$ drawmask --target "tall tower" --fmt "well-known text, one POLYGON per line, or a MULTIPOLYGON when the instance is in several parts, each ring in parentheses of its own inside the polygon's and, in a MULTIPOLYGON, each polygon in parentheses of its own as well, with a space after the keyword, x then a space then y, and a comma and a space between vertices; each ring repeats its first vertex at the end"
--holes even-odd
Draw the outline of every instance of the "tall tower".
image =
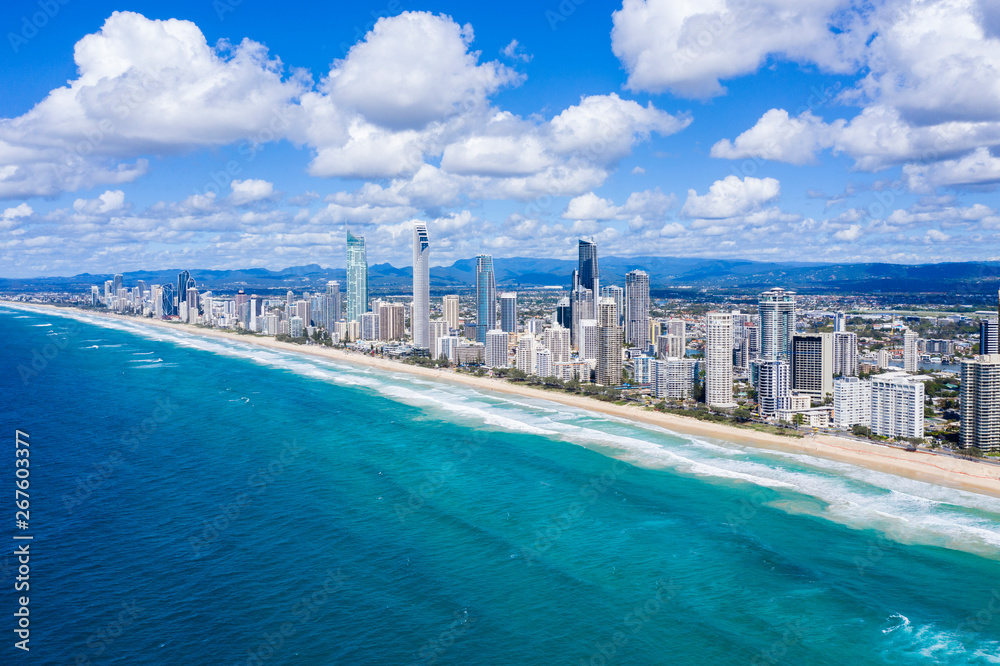
POLYGON ((579 280, 581 285, 595 293, 599 293, 599 277, 597 247, 594 242, 581 239, 579 243, 579 280))
POLYGON ((795 293, 779 288, 775 288, 760 294, 758 302, 761 331, 761 357, 765 360, 790 360, 791 340, 795 330, 795 293))
POLYGON ((596 373, 597 383, 607 386, 614 386, 621 383, 622 373, 622 331, 618 324, 619 320, 616 301, 612 298, 600 298, 598 312, 598 355, 596 373))
POLYGON ((477 312, 476 335, 477 341, 485 343, 487 332, 496 328, 496 289, 492 255, 477 255, 477 312))
POLYGON ((459 326, 459 295, 447 295, 443 297, 443 306, 444 318, 448 323, 449 328, 457 330, 459 326))
POLYGON ((504 292, 499 295, 500 307, 500 327, 504 332, 513 333, 517 333, 517 292, 504 292))
POLYGON ((178 274, 176 297, 178 307, 181 302, 186 302, 186 294, 188 286, 188 281, 191 277, 189 271, 185 270, 178 274))
POLYGON ((918 336, 916 332, 906 330, 903 334, 903 351, 904 371, 909 372, 917 372, 919 365, 919 356, 917 344, 918 336))
POLYGON ((359 321, 362 314, 368 311, 368 267, 366 253, 365 238, 355 236, 347 230, 347 312, 346 317, 347 321, 359 321))
POLYGON ((633 345, 640 350, 645 351, 650 344, 649 333, 649 311, 650 307, 649 286, 649 275, 640 270, 633 270, 626 275, 625 282, 625 341, 633 345))
POLYGON ((414 349, 429 350, 430 346, 429 262, 429 241, 426 224, 422 223, 415 223, 413 227, 413 305, 411 315, 411 325, 413 340, 414 349))
POLYGON ((725 407, 733 407, 733 364, 732 341, 733 321, 731 312, 709 312, 706 317, 705 356, 706 369, 705 388, 705 399, 708 406, 725 407))
POLYGON ((960 445, 962 449, 974 448, 984 453, 1000 453, 1000 354, 978 355, 971 360, 963 360, 961 370, 960 445))

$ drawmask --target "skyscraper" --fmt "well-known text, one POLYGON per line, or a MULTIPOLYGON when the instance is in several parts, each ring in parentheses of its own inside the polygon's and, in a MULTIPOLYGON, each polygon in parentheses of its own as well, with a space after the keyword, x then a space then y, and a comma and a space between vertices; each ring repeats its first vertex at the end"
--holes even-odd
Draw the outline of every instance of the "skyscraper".
POLYGON ((833 372, 835 376, 853 377, 858 375, 858 356, 857 333, 843 331, 833 333, 834 358, 833 372))
POLYGON ((444 318, 450 329, 458 330, 459 326, 459 295, 447 295, 443 297, 443 310, 444 318))
POLYGON ((413 305, 411 313, 411 326, 414 348, 421 350, 430 350, 430 338, 429 261, 429 241, 426 224, 416 222, 413 227, 413 305))
POLYGON ((626 274, 625 281, 625 341, 644 351, 649 347, 649 311, 650 307, 649 286, 649 275, 642 270, 633 270, 626 274))
POLYGON ((960 445, 962 449, 976 448, 983 453, 1000 453, 1000 354, 978 355, 971 360, 963 360, 961 372, 960 445))
POLYGON ((496 328, 496 288, 492 255, 477 255, 477 308, 476 337, 477 341, 485 343, 487 333, 496 328))
POLYGON ((706 369, 705 388, 705 401, 710 406, 729 408, 734 406, 732 390, 733 370, 732 337, 733 320, 730 312, 709 312, 706 317, 705 356, 706 369))
POLYGON ((797 334, 793 336, 791 360, 791 388, 796 391, 807 394, 814 398, 821 400, 833 394, 833 333, 816 333, 814 334, 797 334))
POLYGON ((123 286, 123 274, 115 274, 113 278, 113 286, 114 292, 116 295, 123 286))
POLYGON ((590 289, 593 294, 599 294, 599 272, 597 250, 596 244, 592 241, 588 241, 581 239, 579 242, 579 269, 579 282, 583 288, 590 289))
POLYGON ((876 376, 871 379, 871 429, 874 434, 892 438, 911 437, 924 438, 924 383, 910 381, 904 377, 890 377, 876 376))
POLYGON ((790 371, 788 362, 783 360, 765 360, 758 363, 758 402, 761 415, 768 416, 774 416, 780 411, 789 409, 790 403, 790 371))
POLYGON ((795 331, 795 293, 786 291, 780 288, 775 288, 760 294, 758 302, 761 333, 761 357, 765 360, 790 360, 791 339, 795 331))
POLYGON ((504 292, 499 295, 500 307, 500 329, 509 333, 517 333, 517 292, 504 292))
POLYGON ((490 368, 505 368, 509 366, 508 345, 508 334, 498 329, 493 329, 485 332, 485 365, 490 368))
POLYGON ((366 253, 365 238, 355 236, 347 230, 347 312, 346 317, 348 321, 360 321, 360 315, 368 311, 368 267, 366 253))
POLYGON ((919 355, 917 347, 918 334, 907 329, 903 334, 903 359, 904 363, 903 368, 905 372, 917 372, 919 364, 919 355))
POLYGON ((332 330, 332 323, 340 320, 342 313, 342 298, 339 281, 328 281, 326 288, 326 294, 330 299, 328 306, 331 325, 327 330, 332 330))
POLYGON ((176 303, 179 307, 179 304, 186 301, 186 292, 188 287, 187 284, 190 278, 190 274, 187 270, 183 270, 178 274, 177 287, 175 294, 176 299, 176 303))
POLYGON ((615 386, 621 383, 622 373, 622 330, 618 323, 619 319, 616 304, 613 298, 602 298, 598 306, 598 353, 596 373, 597 383, 607 386, 615 386))
POLYGON ((1000 332, 997 319, 988 317, 980 321, 980 354, 984 355, 1000 353, 1000 332))

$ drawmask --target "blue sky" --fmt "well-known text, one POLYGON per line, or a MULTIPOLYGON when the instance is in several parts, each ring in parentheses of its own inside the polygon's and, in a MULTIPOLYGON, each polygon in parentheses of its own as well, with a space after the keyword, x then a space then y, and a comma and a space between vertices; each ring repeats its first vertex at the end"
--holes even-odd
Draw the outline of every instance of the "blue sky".
POLYGON ((927 262, 998 258, 1000 147, 1000 12, 988 0, 909 0, 857 3, 844 0, 673 0, 609 3, 584 0, 482 6, 458 2, 282 3, 230 0, 164 3, 38 0, 5 3, 0 18, 0 275, 25 276, 163 268, 282 267, 301 264, 344 265, 344 228, 368 237, 370 261, 409 265, 412 221, 427 221, 436 266, 484 252, 500 256, 573 256, 576 237, 595 237, 603 255, 691 256, 772 260, 927 262))

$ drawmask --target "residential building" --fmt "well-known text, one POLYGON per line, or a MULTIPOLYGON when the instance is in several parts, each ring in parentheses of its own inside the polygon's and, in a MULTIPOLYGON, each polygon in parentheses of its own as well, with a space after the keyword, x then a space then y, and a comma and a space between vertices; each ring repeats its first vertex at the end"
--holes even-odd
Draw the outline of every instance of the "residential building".
POLYGON ((429 352, 431 348, 430 331, 429 259, 429 240, 426 224, 416 222, 413 226, 413 303, 411 311, 411 331, 414 349, 429 352))
POLYGON ((444 318, 448 323, 450 330, 459 330, 459 326, 460 300, 458 295, 447 295, 443 297, 443 310, 444 318))
POLYGON ((649 336, 650 284, 648 274, 640 270, 633 270, 626 274, 625 281, 625 311, 624 315, 625 335, 625 342, 641 350, 645 351, 651 345, 649 336))
POLYGON ((499 297, 500 307, 500 329, 509 333, 516 333, 518 329, 517 296, 517 292, 502 292, 499 297))
POLYGON ((833 393, 833 364, 834 358, 833 333, 816 333, 814 334, 797 334, 792 337, 791 358, 791 389, 809 395, 818 401, 822 401, 833 393))
POLYGON ((892 438, 924 438, 924 386, 922 382, 912 381, 905 376, 891 375, 874 376, 871 380, 871 429, 874 434, 892 438))
POLYGON ((360 321, 362 314, 368 312, 368 266, 366 252, 365 239, 354 235, 348 230, 346 236, 347 258, 347 306, 346 317, 348 321, 360 321))
POLYGON ((978 355, 971 360, 963 360, 961 372, 960 447, 964 449, 976 449, 983 453, 1000 453, 1000 354, 978 355))
POLYGON ((487 333, 496 328, 496 287, 492 255, 478 255, 477 260, 477 303, 476 340, 485 344, 487 333))
POLYGON ((711 407, 729 408, 734 407, 732 383, 733 378, 732 330, 733 324, 731 312, 709 312, 706 317, 705 356, 706 375, 705 380, 705 401, 711 407))
POLYGON ((790 409, 791 384, 789 362, 782 360, 761 360, 758 364, 757 370, 758 376, 757 382, 758 404, 761 415, 767 417, 776 417, 778 412, 790 409))
POLYGON ((834 376, 854 377, 858 375, 859 365, 857 333, 842 331, 833 333, 833 372, 834 376))
POLYGON ((834 426, 841 429, 849 429, 855 425, 870 427, 871 423, 871 382, 852 376, 846 376, 834 380, 834 426))
POLYGON ((919 353, 917 347, 918 334, 907 329, 903 334, 903 369, 907 372, 917 372, 919 365, 919 353))
POLYGON ((622 348, 622 330, 618 323, 618 315, 616 303, 613 298, 602 298, 599 304, 598 331, 598 355, 596 373, 597 383, 606 386, 616 386, 621 384, 623 359, 622 348))
POLYGON ((496 329, 486 331, 485 338, 485 365, 490 368, 504 368, 509 367, 508 338, 508 334, 502 330, 496 329))
POLYGON ((775 288, 760 294, 758 301, 761 335, 761 357, 766 360, 790 360, 791 341, 795 331, 796 314, 795 309, 795 293, 779 288, 775 288))

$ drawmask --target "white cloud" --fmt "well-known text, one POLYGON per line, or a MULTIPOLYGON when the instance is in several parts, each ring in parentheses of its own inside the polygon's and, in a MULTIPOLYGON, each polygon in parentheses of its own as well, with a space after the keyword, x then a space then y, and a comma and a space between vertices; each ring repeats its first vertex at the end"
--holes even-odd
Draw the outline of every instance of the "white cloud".
POLYGON ((788 112, 783 109, 771 109, 760 118, 755 126, 744 132, 732 142, 726 139, 720 140, 711 149, 711 157, 731 159, 754 157, 800 165, 814 163, 816 150, 833 146, 836 129, 841 129, 845 121, 838 121, 832 125, 825 124, 822 119, 807 111, 794 118, 790 118, 788 112))
POLYGON ((520 45, 517 39, 511 39, 513 40, 500 50, 502 54, 509 59, 516 60, 527 63, 531 61, 532 55, 528 54, 522 45, 520 45))
POLYGON ((981 147, 957 160, 947 160, 932 164, 908 164, 903 167, 903 175, 911 191, 918 192, 932 192, 939 187, 970 185, 995 185, 1000 182, 1000 158, 994 157, 988 148, 981 147))
POLYGON ((368 120, 392 129, 419 129, 434 121, 441 121, 469 107, 482 105, 487 96, 503 86, 517 83, 522 79, 516 72, 496 62, 478 64, 478 53, 467 49, 474 38, 471 25, 460 26, 449 17, 422 12, 405 12, 397 16, 379 19, 363 41, 353 46, 345 59, 335 63, 325 87, 338 104, 361 113, 368 120))
POLYGON ((771 56, 815 64, 828 71, 842 73, 854 72, 866 35, 863 25, 855 29, 858 17, 848 0, 810 0, 752 3, 735 0, 625 0, 621 9, 613 13, 612 50, 629 72, 628 84, 629 89, 659 92, 668 90, 684 96, 702 98, 720 95, 726 91, 719 80, 753 73, 771 56))
POLYGON ((88 215, 100 215, 120 210, 124 206, 125 196, 123 190, 107 190, 95 200, 79 199, 75 200, 73 207, 76 212, 88 215))
POLYGON ((260 179, 247 179, 245 180, 233 180, 231 184, 232 192, 229 198, 231 203, 235 205, 243 205, 271 198, 274 194, 273 183, 260 179))
POLYGON ((926 233, 926 239, 930 242, 943 242, 948 240, 952 237, 940 230, 934 229, 929 229, 926 233))
POLYGON ((690 218, 722 219, 742 216, 758 210, 766 203, 772 202, 780 196, 780 182, 773 178, 758 179, 750 177, 740 180, 736 175, 731 175, 722 180, 715 181, 706 194, 699 196, 694 189, 688 190, 688 197, 680 213, 690 218))
POLYGON ((620 211, 610 200, 599 197, 592 192, 571 199, 562 215, 564 219, 586 220, 609 220, 616 219, 620 211))
POLYGON ((833 237, 838 240, 852 242, 858 240, 862 235, 862 226, 859 224, 853 224, 848 227, 834 233, 833 237))

